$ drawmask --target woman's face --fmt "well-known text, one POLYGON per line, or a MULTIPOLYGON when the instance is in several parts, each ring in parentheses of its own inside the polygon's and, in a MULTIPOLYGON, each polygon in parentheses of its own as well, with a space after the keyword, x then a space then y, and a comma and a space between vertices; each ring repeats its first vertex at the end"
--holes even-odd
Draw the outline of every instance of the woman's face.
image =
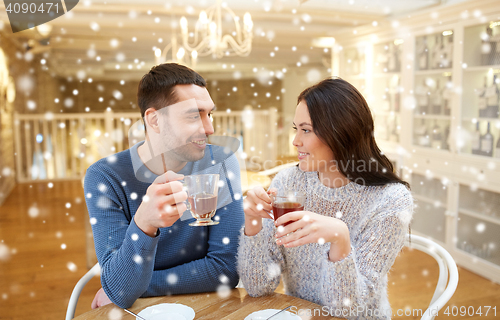
POLYGON ((294 128, 296 131, 296 135, 293 141, 293 145, 298 148, 299 168, 303 171, 316 171, 326 173, 332 166, 334 158, 333 151, 324 143, 320 140, 313 130, 309 113, 306 103, 303 99, 297 106, 294 119, 294 128))

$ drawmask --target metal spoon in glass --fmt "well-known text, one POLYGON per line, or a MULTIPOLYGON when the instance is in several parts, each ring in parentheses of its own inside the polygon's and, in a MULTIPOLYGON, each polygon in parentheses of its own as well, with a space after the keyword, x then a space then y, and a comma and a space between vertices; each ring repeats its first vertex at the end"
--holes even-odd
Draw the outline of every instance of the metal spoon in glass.
POLYGON ((139 319, 143 320, 147 320, 146 319, 140 316, 129 310, 125 308, 123 310, 139 319))

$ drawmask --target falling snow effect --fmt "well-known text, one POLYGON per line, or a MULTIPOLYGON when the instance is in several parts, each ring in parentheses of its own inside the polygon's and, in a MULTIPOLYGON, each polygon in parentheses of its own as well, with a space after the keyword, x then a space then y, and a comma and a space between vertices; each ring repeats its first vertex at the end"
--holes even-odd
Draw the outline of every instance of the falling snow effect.
POLYGON ((134 262, 137 264, 142 264, 143 262, 143 258, 139 255, 135 255, 133 258, 134 262))
POLYGON ((117 308, 113 308, 108 314, 108 319, 111 320, 121 320, 123 315, 123 311, 117 308))
POLYGON ((31 218, 35 218, 39 216, 39 209, 35 206, 33 206, 29 208, 28 213, 29 217, 31 218))
POLYGON ((107 209, 111 207, 112 203, 110 199, 104 196, 100 196, 98 199, 96 204, 98 208, 105 209, 107 209))
MULTIPOLYGON (((274 71, 259 67, 254 71, 260 84, 268 85, 270 81, 283 78, 285 74, 282 70, 274 71)), ((34 92, 36 83, 34 77, 30 75, 25 75, 18 78, 16 84, 20 92, 28 96, 34 92)), ((455 128, 456 138, 455 142, 458 150, 463 152, 471 142, 471 133, 464 128, 455 128)), ((469 167, 466 173, 474 177, 479 184, 473 183, 469 186, 472 192, 479 193, 481 182, 488 182, 488 173, 479 173, 480 169, 469 167)), ((123 100, 124 96, 120 91, 116 90, 112 91, 101 86, 99 86, 101 92, 103 105, 110 105, 114 101, 110 102, 111 95, 115 100, 123 100)), ((107 139, 120 144, 126 137, 120 129, 113 132, 105 132, 102 130, 101 134, 95 137, 103 140, 107 139)), ((313 19, 310 15, 299 11, 295 18, 289 22, 297 30, 305 24, 312 23, 313 19)), ((489 223, 478 222, 470 225, 470 232, 479 235, 487 235, 491 230, 489 223)), ((134 37, 131 33, 127 38, 113 39, 106 43, 107 49, 112 48, 120 48, 121 42, 130 41, 141 43, 143 39, 134 37)), ((283 8, 283 1, 265 1, 262 5, 262 9, 266 12, 280 12, 283 8)), ((55 102, 61 102, 57 107, 74 108, 77 104, 79 99, 83 94, 82 90, 79 96, 72 98, 65 98, 61 96, 55 102)), ((255 37, 261 37, 262 41, 273 40, 277 35, 273 30, 259 29, 255 28, 255 37)), ((102 57, 102 52, 96 50, 95 44, 90 44, 84 51, 83 58, 87 57, 93 59, 100 60, 99 53, 102 57)), ((317 69, 311 69, 306 72, 306 78, 308 82, 316 82, 322 79, 321 72, 317 69)), ((297 54, 304 49, 298 46, 292 50, 289 46, 276 49, 273 53, 278 60, 281 53, 288 52, 297 54)), ((405 95, 402 107, 408 109, 415 109, 417 103, 413 95, 405 95)), ((122 63, 133 59, 124 53, 114 51, 110 58, 122 63)), ((4 244, 0 242, 0 261, 4 261, 9 258, 11 253, 8 247, 4 244)), ((110 200, 103 196, 97 197, 97 207, 104 209, 109 208, 112 204, 110 200)), ((467 19, 473 16, 478 19, 481 15, 480 11, 464 11, 460 14, 462 19, 467 19)), ((91 21, 83 27, 92 30, 97 35, 101 28, 100 24, 95 21, 91 21)), ((308 63, 313 61, 313 56, 302 55, 302 56, 297 55, 295 59, 303 66, 308 63)), ((27 211, 29 218, 36 218, 40 216, 40 210, 35 206, 31 206, 27 211)), ((24 54, 19 53, 20 58, 26 61, 37 61, 38 57, 29 52, 24 54)), ((122 311, 115 308, 108 315, 108 319, 122 319, 122 311)), ((27 100, 25 105, 27 109, 33 111, 38 108, 41 109, 34 100, 27 100)), ((411 212, 404 211, 399 216, 403 223, 409 223, 411 219, 411 212)), ((76 72, 76 79, 87 81, 87 74, 83 69, 76 72)), ((144 13, 138 13, 132 10, 128 12, 128 18, 132 20, 146 14, 144 13)), ((1 172, 3 177, 8 177, 14 174, 12 169, 4 167, 1 172)), ((42 156, 47 162, 56 158, 51 152, 43 152, 42 156)), ((446 201, 433 201, 432 204, 436 209, 446 205, 446 201)), ((253 116, 246 118, 243 125, 253 127, 253 116)), ((238 70, 233 72, 233 78, 237 80, 242 78, 242 73, 238 70)), ((497 243, 484 243, 488 250, 495 250, 497 243)), ((266 96, 274 98, 274 95, 265 92, 259 92, 259 98, 266 96)), ((488 162, 488 169, 493 171, 497 169, 494 162, 488 162)), ((76 269, 76 265, 70 262, 67 266, 70 271, 74 272, 76 269)), ((186 12, 190 14, 196 13, 192 6, 186 6, 186 12)), ((82 154, 81 159, 92 159, 86 151, 78 154, 82 154)), ((116 156, 109 156, 106 160, 110 163, 116 163, 116 156)), ((100 154, 103 156, 116 151, 107 146, 106 153, 100 154)), ((397 21, 392 21, 392 28, 399 28, 401 24, 397 21)), ((481 207, 482 212, 492 215, 494 214, 485 207, 481 207)), ((233 87, 232 92, 240 92, 247 89, 233 87)), ((224 237, 221 242, 226 245, 230 243, 229 238, 224 237)), ((92 5, 91 0, 87 0, 82 3, 87 7, 92 5)), ((86 148, 96 141, 87 137, 88 141, 86 148)), ((96 218, 90 218, 90 222, 93 226, 98 222, 96 218)), ((133 241, 138 241, 138 235, 134 233, 131 237, 133 241)), ((235 193, 234 200, 241 200, 241 195, 235 193)), ((337 212, 334 217, 341 219, 343 213, 337 212)), ((164 19, 154 18, 155 22, 165 23, 164 19)), ((69 125, 61 123, 59 127, 69 129, 69 125)), ((483 206, 486 201, 478 201, 473 203, 483 206)), ((73 88, 68 87, 65 93, 72 93, 73 88)), ((107 192, 105 185, 103 191, 99 186, 99 190, 102 194, 107 192)), ((47 113, 47 119, 53 119, 52 113, 47 113)), ((89 193, 84 196, 88 199, 92 199, 92 194, 89 193)), ((429 27, 426 32, 435 32, 434 28, 429 27)), ((431 179, 434 177, 434 173, 425 174, 431 179)), ((173 5, 166 3, 165 8, 170 9, 173 5)), ((461 65, 464 69, 469 67, 466 62, 461 65)), ((137 194, 131 196, 131 200, 137 200, 137 194)), ((62 233, 58 232, 55 237, 62 238, 62 233)), ((44 137, 40 135, 40 145, 42 145, 44 137)), ((3 29, 4 23, 0 20, 0 29, 3 29)), ((73 13, 70 12, 65 18, 71 18, 73 13)), ((178 280, 174 274, 168 276, 175 278, 175 283, 178 280)), ((319 239, 318 244, 324 243, 324 239, 319 239)), ((446 186, 450 183, 442 181, 442 185, 446 186)), ((8 294, 3 294, 1 298, 6 299, 8 294)), ((389 8, 383 8, 385 13, 389 12, 389 8)), ((141 62, 139 60, 134 66, 140 66, 141 62)), ((437 14, 433 13, 432 18, 438 18, 437 14)), ((224 187, 224 182, 220 181, 220 187, 224 187)), ((223 280, 225 276, 221 276, 220 281, 225 284, 223 280)), ((53 184, 49 183, 47 187, 52 188, 53 184)), ((423 275, 426 276, 427 270, 423 270, 423 275)), ((127 184, 124 180, 121 185, 126 186, 127 184)), ((354 0, 350 0, 349 4, 354 4, 354 0)), ((270 267, 270 274, 273 268, 278 265, 270 267)), ((486 48, 482 47, 483 52, 486 52, 486 48)), ((213 219, 219 220, 218 215, 213 219)), ((99 96, 95 96, 96 103, 99 96)), ((221 291, 226 290, 221 286, 221 291)), ((141 200, 147 201, 146 197, 141 200)), ((374 21, 374 25, 379 24, 374 21)), ((103 29, 105 24, 101 24, 103 29)), ((455 88, 459 92, 460 88, 455 88)), ((410 310, 410 305, 406 307, 410 310)), ((61 31, 62 35, 66 32, 61 31)), ((75 81, 75 75, 72 80, 75 81)), ((99 196, 97 193, 93 196, 99 196)), ((440 175, 436 172, 437 177, 440 175)), ((57 41, 54 37, 53 41, 57 41)), ((90 78, 88 82, 92 82, 90 78)), ((77 95, 79 91, 75 91, 77 95)), ((45 139, 49 139, 46 135, 45 139)), ((94 161, 86 161, 90 163, 94 161)), ((41 174, 41 170, 37 171, 41 174)), ((458 239, 454 240, 458 243, 458 239)), ((123 92, 127 93, 124 89, 123 92)))
POLYGON ((177 274, 173 273, 172 273, 167 276, 166 280, 168 284, 173 285, 177 284, 178 280, 179 280, 177 274))
POLYGON ((281 268, 279 264, 275 263, 270 263, 268 266, 267 272, 267 276, 270 278, 273 278, 279 276, 281 273, 281 268))
POLYGON ((10 251, 8 246, 3 243, 0 243, 0 262, 9 260, 10 256, 10 251))
POLYGON ((67 266, 67 267, 71 272, 75 272, 77 271, 77 267, 76 264, 75 264, 72 262, 68 262, 66 266, 67 266))
POLYGON ((231 289, 228 285, 222 284, 217 287, 217 294, 220 298, 224 299, 228 297, 231 293, 231 289))

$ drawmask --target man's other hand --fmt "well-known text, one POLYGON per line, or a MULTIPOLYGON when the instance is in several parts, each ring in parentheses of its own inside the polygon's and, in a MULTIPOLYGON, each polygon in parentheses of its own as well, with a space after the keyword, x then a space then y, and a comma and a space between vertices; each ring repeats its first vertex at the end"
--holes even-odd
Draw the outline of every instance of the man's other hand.
POLYGON ((96 294, 92 302, 91 307, 93 309, 112 303, 110 299, 108 298, 103 289, 104 288, 100 288, 96 294))

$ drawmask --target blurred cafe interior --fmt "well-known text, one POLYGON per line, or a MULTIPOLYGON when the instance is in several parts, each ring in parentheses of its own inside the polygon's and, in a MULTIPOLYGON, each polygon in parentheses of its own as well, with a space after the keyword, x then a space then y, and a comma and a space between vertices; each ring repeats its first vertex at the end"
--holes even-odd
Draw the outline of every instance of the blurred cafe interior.
MULTIPOLYGON (((81 182, 89 165, 102 158, 124 150, 142 136, 134 129, 141 120, 136 98, 138 82, 154 65, 172 61, 192 67, 206 79, 208 90, 217 108, 213 116, 215 135, 236 137, 241 143, 237 154, 241 165, 244 191, 258 184, 268 188, 274 173, 298 162, 292 123, 299 92, 327 77, 338 76, 352 83, 365 97, 375 119, 375 140, 393 163, 397 174, 410 184, 416 206, 411 226, 412 234, 423 236, 446 248, 458 266, 460 282, 447 307, 497 306, 500 314, 500 52, 500 1, 494 0, 164 0, 125 1, 81 0, 63 15, 26 30, 13 32, 6 7, 2 2, 0 14, 0 319, 56 319, 64 316, 73 287, 96 261, 81 182)), ((394 310, 428 307, 440 272, 436 260, 411 248, 404 248, 389 275, 388 298, 394 310)), ((83 289, 75 315, 86 313, 100 284, 96 277, 83 289)), ((492 312, 487 316, 474 313, 468 319, 495 319, 492 312)))

